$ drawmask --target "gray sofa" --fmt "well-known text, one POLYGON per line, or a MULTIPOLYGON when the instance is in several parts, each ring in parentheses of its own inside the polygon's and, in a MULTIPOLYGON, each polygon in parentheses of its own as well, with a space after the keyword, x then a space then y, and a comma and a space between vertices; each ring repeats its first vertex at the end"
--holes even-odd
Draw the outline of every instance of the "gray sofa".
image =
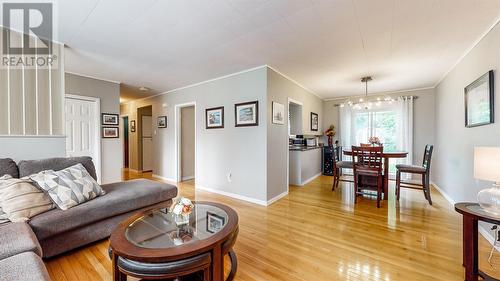
MULTIPOLYGON (((56 209, 35 216, 27 223, 9 223, 0 225, 0 281, 7 280, 50 280, 41 259, 54 256, 108 237, 113 229, 122 221, 136 212, 157 207, 164 207, 170 205, 173 198, 177 196, 177 190, 175 186, 143 179, 102 185, 106 194, 65 211, 56 209), (28 274, 29 276, 19 276, 10 274, 28 274)), ((24 177, 47 169, 60 170, 81 163, 88 171, 92 177, 96 178, 95 168, 90 157, 76 157, 74 158, 56 158, 40 160, 21 161, 17 164, 10 159, 0 159, 0 176, 8 174, 14 177, 24 177)))

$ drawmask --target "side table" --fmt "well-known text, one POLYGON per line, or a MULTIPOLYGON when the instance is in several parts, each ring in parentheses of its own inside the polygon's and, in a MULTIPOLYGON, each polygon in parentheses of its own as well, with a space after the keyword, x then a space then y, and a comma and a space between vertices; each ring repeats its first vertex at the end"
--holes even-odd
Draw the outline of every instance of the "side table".
POLYGON ((478 221, 482 221, 494 224, 500 224, 500 217, 495 216, 492 214, 488 213, 481 208, 479 204, 475 203, 458 203, 454 205, 457 212, 463 214, 463 265, 465 268, 465 281, 478 281, 480 276, 484 280, 500 280, 494 278, 479 270, 478 261, 478 221))

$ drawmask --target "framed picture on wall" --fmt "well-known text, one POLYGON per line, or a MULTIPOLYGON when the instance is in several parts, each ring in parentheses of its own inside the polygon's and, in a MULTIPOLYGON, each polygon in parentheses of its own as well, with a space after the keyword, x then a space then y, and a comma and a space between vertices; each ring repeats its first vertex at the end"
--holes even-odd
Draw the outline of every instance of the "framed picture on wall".
POLYGON ((468 128, 480 126, 494 123, 494 74, 493 70, 491 70, 480 77, 469 85, 464 89, 465 109, 465 126, 468 128))
POLYGON ((102 138, 118 138, 119 136, 119 128, 117 127, 102 127, 102 138))
POLYGON ((284 105, 276 102, 272 102, 272 123, 275 124, 284 125, 285 115, 284 109, 284 105))
POLYGON ((102 116, 102 125, 106 125, 117 126, 119 125, 119 115, 117 114, 103 113, 102 116))
POLYGON ((157 127, 160 128, 167 128, 167 116, 159 116, 157 120, 157 127))
POLYGON ((222 106, 220 107, 210 108, 205 110, 206 112, 206 129, 209 129, 224 128, 224 107, 222 106))
POLYGON ((311 112, 310 123, 311 131, 318 131, 319 121, 318 114, 316 113, 311 112))
POLYGON ((251 102, 247 102, 243 103, 235 104, 235 126, 237 127, 252 126, 258 126, 258 101, 253 101, 251 102))
POLYGON ((132 132, 136 132, 136 122, 135 120, 131 120, 130 123, 130 131, 132 132))

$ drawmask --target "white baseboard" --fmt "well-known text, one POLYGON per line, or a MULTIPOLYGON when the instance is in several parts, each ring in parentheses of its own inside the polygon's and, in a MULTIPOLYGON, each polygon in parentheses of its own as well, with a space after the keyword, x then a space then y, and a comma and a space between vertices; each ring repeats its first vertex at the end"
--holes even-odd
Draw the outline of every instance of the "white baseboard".
POLYGON ((174 179, 165 177, 155 174, 153 174, 152 177, 155 178, 168 182, 172 184, 177 184, 177 181, 174 179))
POLYGON ((193 175, 189 176, 186 176, 182 177, 182 181, 185 181, 195 179, 195 176, 193 175))
POLYGON ((196 184, 196 189, 202 190, 213 193, 237 199, 264 206, 268 205, 266 201, 253 198, 233 193, 216 189, 206 187, 196 184))
POLYGON ((303 186, 309 183, 321 175, 322 174, 321 172, 317 174, 306 180, 302 182, 299 186, 303 186))
MULTIPOLYGON (((494 245, 495 240, 494 238, 491 234, 489 230, 480 225, 478 227, 478 232, 492 245, 494 245)), ((453 206, 455 205, 456 201, 454 200, 435 183, 431 181, 431 185, 433 185, 449 203, 453 206)), ((500 252, 500 247, 496 246, 495 245, 495 249, 500 252)))
POLYGON ((272 204, 282 198, 286 196, 287 194, 288 196, 288 191, 286 191, 274 197, 267 201, 267 206, 268 206, 272 204))
POLYGON ((439 187, 436 183, 432 182, 430 182, 431 185, 435 187, 435 189, 439 191, 442 196, 453 206, 456 204, 456 201, 452 199, 449 195, 440 188, 439 187))

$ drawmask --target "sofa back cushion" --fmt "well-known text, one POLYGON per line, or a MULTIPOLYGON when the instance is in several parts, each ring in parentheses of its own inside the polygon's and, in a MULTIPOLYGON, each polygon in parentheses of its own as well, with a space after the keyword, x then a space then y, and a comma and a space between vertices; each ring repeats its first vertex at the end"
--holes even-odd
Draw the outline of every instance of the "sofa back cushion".
POLYGON ((18 163, 19 173, 19 177, 24 177, 39 173, 39 172, 49 170, 57 171, 62 170, 77 164, 82 164, 93 179, 97 180, 96 171, 91 157, 70 157, 68 158, 53 158, 37 160, 23 160, 18 163))
POLYGON ((14 178, 19 178, 18 166, 16 164, 13 160, 9 158, 4 158, 6 159, 0 159, 0 177, 4 176, 5 175, 9 175, 13 177, 14 178))

